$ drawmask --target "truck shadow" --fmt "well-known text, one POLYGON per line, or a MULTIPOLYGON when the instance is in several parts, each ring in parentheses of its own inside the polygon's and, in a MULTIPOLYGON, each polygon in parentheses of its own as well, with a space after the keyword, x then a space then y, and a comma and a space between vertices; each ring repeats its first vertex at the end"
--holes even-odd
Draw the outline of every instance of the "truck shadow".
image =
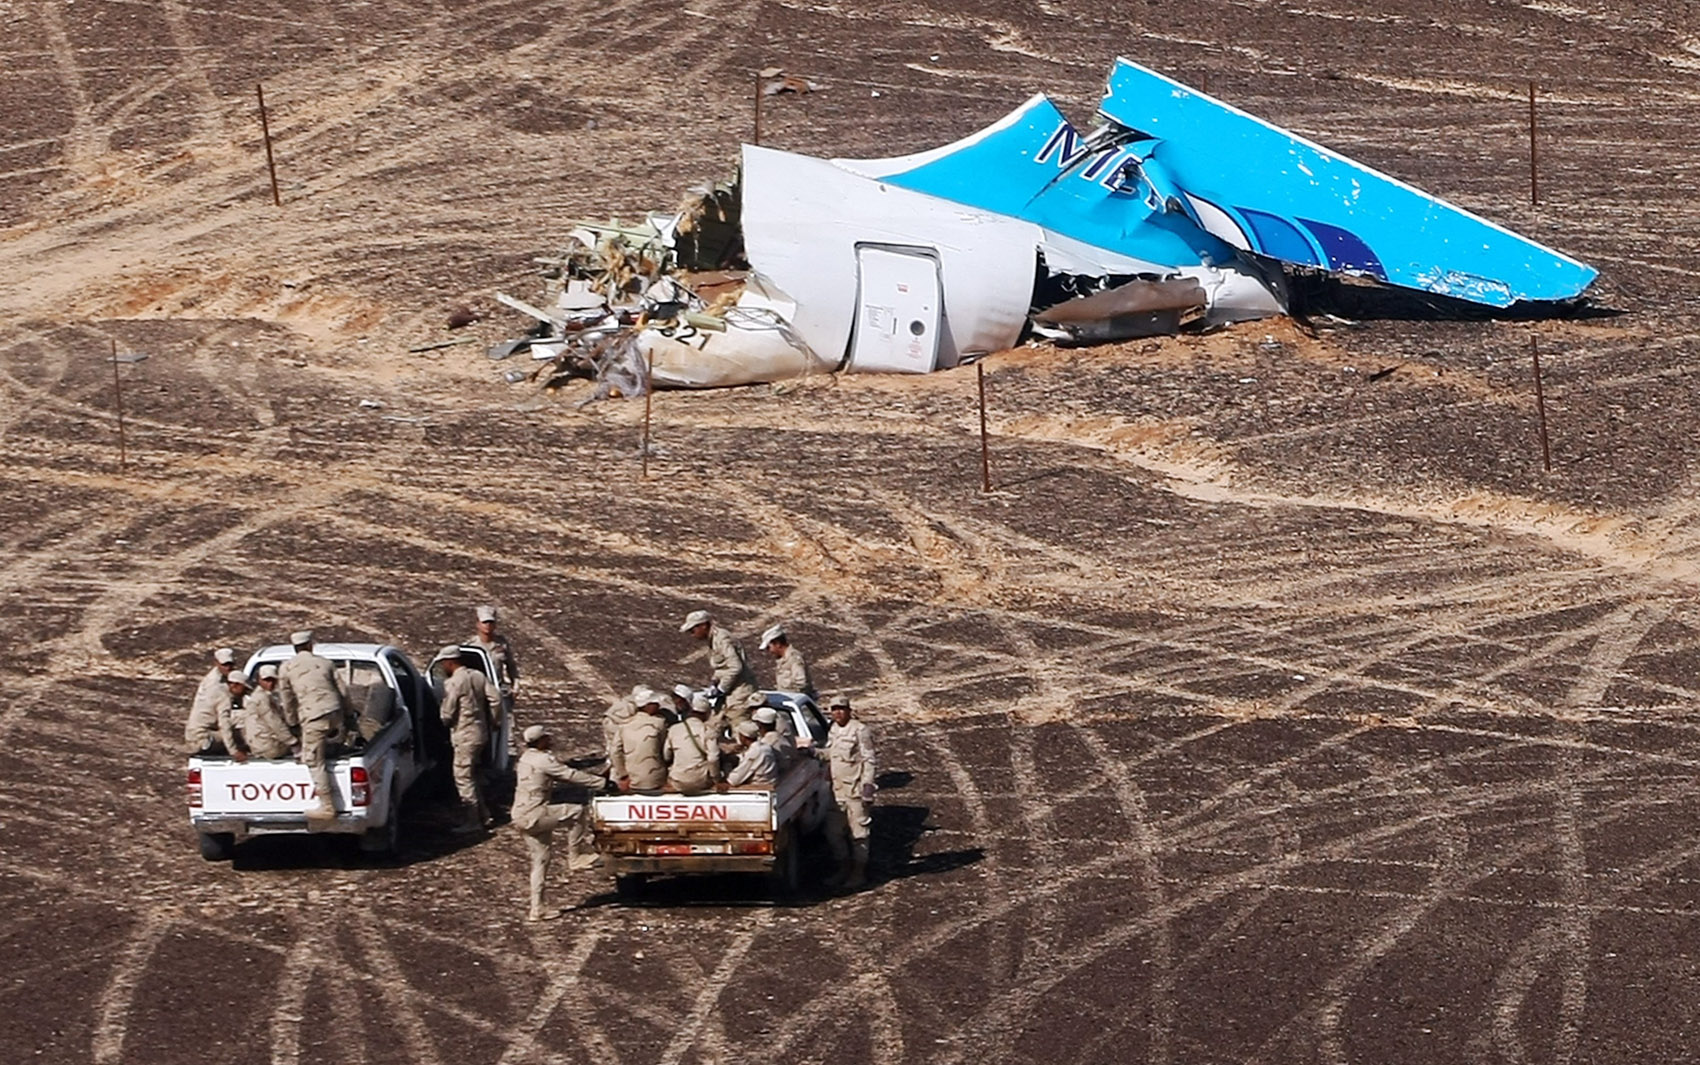
POLYGON ((492 831, 457 835, 451 831, 459 809, 452 804, 432 803, 408 807, 402 814, 402 837, 396 855, 362 853, 356 836, 333 834, 263 836, 238 844, 230 866, 240 872, 256 872, 319 869, 402 868, 437 860, 490 841, 500 832, 500 824, 492 831))
MULTIPOLYGON (((624 905, 646 908, 738 907, 808 908, 834 898, 871 891, 886 883, 916 877, 941 875, 976 863, 986 857, 983 846, 915 855, 918 842, 937 826, 930 824, 930 807, 892 803, 875 805, 872 814, 868 882, 858 889, 835 889, 828 883, 838 866, 824 837, 805 840, 799 858, 804 877, 797 893, 778 894, 767 877, 747 874, 727 874, 686 877, 661 877, 646 883, 626 897, 609 890, 594 894, 580 904, 581 910, 624 905)), ((900 789, 912 779, 908 773, 893 773, 880 776, 882 792, 900 789)))

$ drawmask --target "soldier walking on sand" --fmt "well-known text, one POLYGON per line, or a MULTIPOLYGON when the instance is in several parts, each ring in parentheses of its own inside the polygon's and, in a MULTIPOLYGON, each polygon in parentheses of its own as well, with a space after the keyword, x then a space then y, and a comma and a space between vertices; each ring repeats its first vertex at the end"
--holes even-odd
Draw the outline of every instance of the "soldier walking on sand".
POLYGON ((185 753, 190 755, 230 753, 234 748, 229 722, 229 695, 226 678, 234 669, 235 649, 222 646, 213 652, 214 666, 202 679, 197 688, 185 729, 185 753))
POLYGON ((728 723, 734 725, 749 718, 748 700, 759 688, 743 648, 723 627, 719 626, 708 611, 699 609, 688 614, 679 630, 708 643, 709 663, 712 674, 710 696, 722 695, 728 723))
POLYGON ((266 664, 260 667, 258 673, 258 687, 248 693, 243 701, 241 729, 253 757, 264 759, 281 759, 291 755, 295 741, 275 694, 278 672, 277 665, 266 664))
POLYGON ((446 644, 437 655, 446 676, 440 709, 441 721, 450 730, 453 749, 453 775, 463 812, 463 821, 452 830, 458 834, 476 832, 490 824, 490 816, 479 782, 479 771, 489 739, 490 708, 487 691, 488 680, 481 672, 462 663, 460 647, 446 644))
POLYGON ((304 629, 290 635, 295 654, 278 668, 277 689, 286 720, 297 723, 300 730, 299 760, 307 769, 314 785, 317 804, 306 813, 310 821, 336 818, 335 793, 326 764, 327 746, 341 736, 345 724, 346 712, 342 693, 336 682, 335 668, 330 661, 313 653, 313 632, 304 629))
POLYGON ((775 690, 786 692, 802 692, 815 701, 817 694, 809 667, 802 652, 790 643, 788 634, 782 626, 774 625, 761 635, 760 646, 775 658, 775 690))
POLYGON ((877 766, 871 730, 864 722, 853 720, 850 701, 846 696, 838 695, 832 698, 828 709, 833 722, 825 747, 815 750, 816 757, 829 763, 834 794, 842 821, 828 836, 835 856, 842 865, 848 857, 848 868, 841 881, 846 887, 857 888, 866 883, 871 821, 869 809, 875 798, 877 766))
POLYGON ((523 837, 530 862, 528 921, 543 921, 559 916, 561 909, 544 909, 544 889, 552 856, 553 831, 559 826, 567 826, 570 860, 572 869, 587 868, 595 862, 595 856, 584 851, 588 844, 583 803, 552 803, 553 789, 557 782, 597 791, 606 789, 607 778, 573 768, 558 761, 552 753, 552 737, 542 725, 531 725, 523 734, 525 748, 517 762, 512 821, 523 837))

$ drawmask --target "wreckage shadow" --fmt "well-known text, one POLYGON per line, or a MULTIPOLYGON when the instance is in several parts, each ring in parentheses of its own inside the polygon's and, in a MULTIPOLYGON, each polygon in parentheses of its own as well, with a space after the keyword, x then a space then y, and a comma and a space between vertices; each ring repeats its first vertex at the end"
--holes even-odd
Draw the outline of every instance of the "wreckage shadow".
POLYGON ((1456 298, 1399 288, 1375 286, 1328 276, 1304 276, 1287 273, 1289 313, 1301 323, 1322 315, 1361 321, 1492 321, 1586 320, 1617 317, 1628 312, 1592 303, 1585 298, 1569 302, 1522 301, 1501 309, 1456 298))

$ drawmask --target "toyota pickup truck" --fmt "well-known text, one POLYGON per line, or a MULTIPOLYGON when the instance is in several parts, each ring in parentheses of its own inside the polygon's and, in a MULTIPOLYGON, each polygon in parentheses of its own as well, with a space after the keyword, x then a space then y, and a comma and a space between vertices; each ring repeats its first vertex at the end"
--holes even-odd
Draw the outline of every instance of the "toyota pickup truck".
MULTIPOLYGON (((777 894, 795 893, 801 879, 800 854, 803 839, 821 830, 834 807, 829 770, 814 757, 803 755, 772 790, 740 788, 689 796, 671 792, 595 797, 591 802, 591 825, 597 849, 621 896, 631 898, 650 877, 730 873, 760 873, 768 875, 777 894)), ((791 715, 799 736, 810 735, 818 745, 826 742, 827 726, 814 702, 802 693, 766 692, 768 706, 791 715)))
MULTIPOLYGON (((400 806, 405 795, 436 766, 449 762, 449 740, 438 716, 438 697, 430 682, 401 649, 383 644, 321 643, 314 651, 334 663, 347 705, 359 714, 359 737, 333 750, 327 764, 335 792, 336 819, 313 827, 313 831, 358 836, 362 851, 393 854, 400 840, 400 806)), ((292 758, 270 760, 201 755, 188 759, 187 792, 191 827, 199 834, 201 856, 212 862, 232 858, 236 844, 253 836, 308 833, 306 811, 316 804, 316 791, 305 767, 292 758)), ((288 645, 272 645, 254 653, 245 668, 253 676, 265 664, 280 664, 294 653, 288 645)))

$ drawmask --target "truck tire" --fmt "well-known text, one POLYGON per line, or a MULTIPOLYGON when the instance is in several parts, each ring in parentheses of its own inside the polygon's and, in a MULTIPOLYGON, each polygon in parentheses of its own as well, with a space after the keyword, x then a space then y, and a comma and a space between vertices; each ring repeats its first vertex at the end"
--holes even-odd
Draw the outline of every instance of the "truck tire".
POLYGON ((782 836, 776 839, 776 852, 775 863, 769 874, 772 893, 776 898, 785 899, 795 897, 800 889, 799 839, 794 831, 787 829, 782 836))
POLYGON ((398 852, 401 834, 399 811, 391 809, 385 825, 366 830, 360 837, 359 845, 362 853, 388 858, 394 858, 398 852))
POLYGON ((235 842, 233 833, 199 833, 199 846, 201 857, 210 862, 228 861, 233 858, 235 842))

